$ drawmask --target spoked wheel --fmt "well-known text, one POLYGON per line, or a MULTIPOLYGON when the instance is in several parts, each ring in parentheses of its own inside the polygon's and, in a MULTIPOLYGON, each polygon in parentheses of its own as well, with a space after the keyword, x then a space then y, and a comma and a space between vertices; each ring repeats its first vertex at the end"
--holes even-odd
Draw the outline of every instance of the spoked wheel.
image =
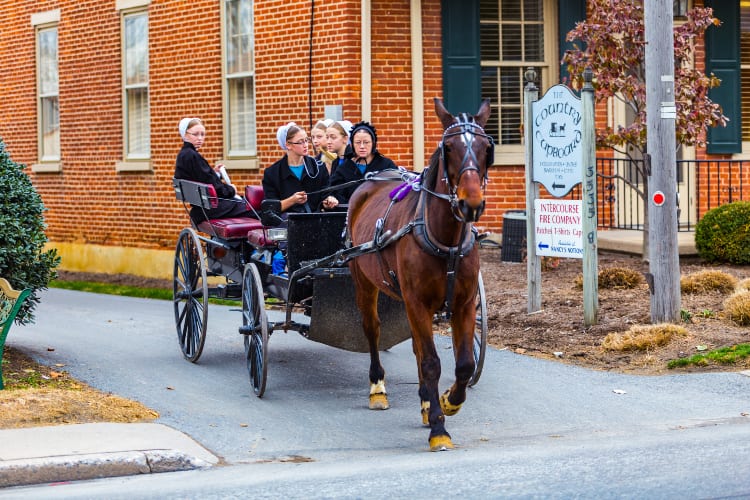
POLYGON ((245 353, 249 377, 255 393, 258 397, 262 397, 265 391, 267 376, 267 360, 269 329, 265 307, 264 294, 259 273, 255 264, 250 263, 245 266, 242 285, 242 302, 243 322, 240 331, 244 336, 245 353))
POLYGON ((178 341, 184 357, 191 362, 197 362, 204 346, 207 326, 208 300, 208 287, 204 255, 199 239, 194 230, 187 228, 180 233, 176 248, 174 267, 173 300, 178 341))
POLYGON ((473 344, 473 349, 475 364, 475 370, 469 383, 469 387, 475 385, 478 381, 481 375, 483 367, 487 343, 487 307, 485 297, 485 293, 481 271, 478 276, 478 287, 476 301, 476 319, 473 344))

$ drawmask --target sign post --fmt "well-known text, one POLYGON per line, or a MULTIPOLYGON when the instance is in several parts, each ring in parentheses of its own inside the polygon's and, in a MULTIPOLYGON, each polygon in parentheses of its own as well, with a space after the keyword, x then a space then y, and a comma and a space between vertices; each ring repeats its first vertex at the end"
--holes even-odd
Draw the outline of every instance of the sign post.
POLYGON ((528 313, 541 311, 541 257, 583 258, 584 262, 584 321, 587 327, 595 323, 598 310, 597 229, 597 204, 593 86, 590 70, 585 77, 584 106, 566 85, 556 85, 550 88, 540 100, 534 82, 537 74, 530 67, 525 73, 527 84, 524 94, 525 102, 526 176, 528 299, 528 313), (579 184, 583 184, 581 200, 559 200, 579 184), (555 199, 539 199, 539 184, 543 185, 555 199))
MULTIPOLYGON (((539 197, 539 186, 534 180, 534 166, 532 149, 527 146, 532 143, 533 127, 529 126, 525 128, 526 157, 525 159, 526 169, 525 181, 526 193, 527 234, 526 243, 527 279, 528 300, 527 313, 533 313, 541 310, 541 257, 535 253, 535 240, 533 224, 535 217, 534 201, 539 197)), ((538 90, 535 84, 537 73, 531 66, 525 71, 524 76, 527 82, 524 91, 524 119, 526 124, 534 122, 532 110, 533 104, 538 98, 538 90)))
POLYGON ((582 194, 583 208, 582 231, 584 235, 583 258, 583 294, 584 326, 590 326, 596 324, 598 316, 598 273, 597 202, 598 198, 596 177, 595 115, 595 108, 594 89, 592 84, 593 74, 588 67, 584 72, 584 85, 582 89, 583 141, 582 151, 583 155, 582 172, 583 179, 582 194))

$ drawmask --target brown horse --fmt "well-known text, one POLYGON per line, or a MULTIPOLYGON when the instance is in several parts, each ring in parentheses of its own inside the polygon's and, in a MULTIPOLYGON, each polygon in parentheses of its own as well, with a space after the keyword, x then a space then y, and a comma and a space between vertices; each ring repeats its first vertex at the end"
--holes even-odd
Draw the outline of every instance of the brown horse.
POLYGON ((489 100, 484 100, 476 116, 465 114, 453 116, 445 108, 441 100, 435 98, 435 110, 444 128, 441 144, 431 158, 429 167, 411 187, 398 180, 367 182, 358 188, 350 200, 348 212, 348 230, 353 246, 373 241, 379 250, 354 258, 349 265, 356 292, 356 300, 363 319, 363 329, 368 340, 371 360, 369 372, 371 409, 387 409, 389 405, 384 382, 385 374, 379 358, 380 321, 377 310, 377 299, 380 291, 403 301, 412 335, 412 344, 417 362, 423 423, 430 426, 429 446, 434 452, 454 447, 444 425, 445 416, 457 413, 466 398, 466 388, 475 370, 475 361, 472 348, 476 316, 475 301, 478 288, 479 256, 472 224, 478 220, 484 209, 484 190, 493 153, 493 140, 483 130, 490 113, 489 100), (433 318, 438 311, 450 316, 455 362, 455 384, 441 396, 438 389, 441 367, 433 339, 433 318))

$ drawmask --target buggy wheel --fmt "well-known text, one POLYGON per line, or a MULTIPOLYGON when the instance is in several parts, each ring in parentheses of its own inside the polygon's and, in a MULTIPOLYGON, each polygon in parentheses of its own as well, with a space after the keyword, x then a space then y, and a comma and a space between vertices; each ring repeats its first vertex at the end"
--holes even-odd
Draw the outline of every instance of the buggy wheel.
POLYGON ((475 364, 475 369, 468 386, 474 386, 478 381, 481 375, 483 367, 487 343, 487 307, 485 297, 485 292, 482 275, 480 270, 478 277, 478 287, 476 301, 476 319, 473 345, 473 349, 475 364))
POLYGON ((248 373, 254 392, 258 397, 262 397, 265 391, 267 376, 267 360, 269 329, 265 307, 264 294, 259 273, 255 264, 250 263, 245 266, 242 284, 242 302, 243 322, 240 331, 244 336, 245 353, 248 373))
POLYGON ((176 326, 178 341, 184 357, 191 362, 196 362, 199 358, 204 347, 207 325, 208 301, 208 287, 204 255, 200 241, 195 231, 190 228, 186 228, 180 233, 176 248, 174 265, 173 300, 176 326))

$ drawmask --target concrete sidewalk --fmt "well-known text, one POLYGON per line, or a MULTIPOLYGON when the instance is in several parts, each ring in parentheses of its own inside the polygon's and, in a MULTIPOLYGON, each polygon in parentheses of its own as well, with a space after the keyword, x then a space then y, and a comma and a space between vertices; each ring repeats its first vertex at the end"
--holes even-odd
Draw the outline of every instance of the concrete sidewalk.
POLYGON ((188 436, 167 426, 151 423, 122 424, 110 423, 94 423, 0 430, 0 487, 6 487, 131 475, 188 470, 213 466, 219 463, 219 459, 188 436))
MULTIPOLYGON (((642 250, 643 232, 635 230, 607 230, 607 231, 597 231, 597 237, 598 249, 606 251, 611 251, 636 255, 642 255, 642 250)), ((680 256, 697 256, 698 254, 695 245, 695 233, 682 231, 677 233, 678 245, 678 252, 680 256)))

